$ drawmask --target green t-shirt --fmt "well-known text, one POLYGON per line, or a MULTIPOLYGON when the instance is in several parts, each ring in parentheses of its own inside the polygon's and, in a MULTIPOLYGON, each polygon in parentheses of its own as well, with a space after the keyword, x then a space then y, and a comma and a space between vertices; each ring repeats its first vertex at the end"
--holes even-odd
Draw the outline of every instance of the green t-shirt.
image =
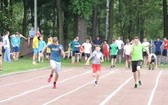
POLYGON ((141 44, 137 44, 139 45, 133 45, 132 48, 132 61, 136 61, 143 60, 143 49, 145 49, 145 46, 141 44))
POLYGON ((110 55, 117 55, 118 49, 117 44, 110 44, 110 55))

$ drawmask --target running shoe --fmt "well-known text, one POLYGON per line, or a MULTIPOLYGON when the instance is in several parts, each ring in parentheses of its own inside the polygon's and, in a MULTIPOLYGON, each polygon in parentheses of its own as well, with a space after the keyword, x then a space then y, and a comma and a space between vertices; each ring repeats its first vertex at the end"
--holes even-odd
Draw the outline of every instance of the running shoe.
POLYGON ((50 75, 50 77, 48 79, 48 83, 50 83, 52 78, 52 75, 50 75))
POLYGON ((139 85, 142 85, 142 83, 143 82, 139 81, 139 85))
POLYGON ((95 81, 94 85, 97 86, 98 86, 97 81, 95 81))
POLYGON ((138 86, 139 85, 135 84, 134 88, 137 88, 138 86))
POLYGON ((53 85, 53 89, 56 89, 56 82, 54 82, 53 85))

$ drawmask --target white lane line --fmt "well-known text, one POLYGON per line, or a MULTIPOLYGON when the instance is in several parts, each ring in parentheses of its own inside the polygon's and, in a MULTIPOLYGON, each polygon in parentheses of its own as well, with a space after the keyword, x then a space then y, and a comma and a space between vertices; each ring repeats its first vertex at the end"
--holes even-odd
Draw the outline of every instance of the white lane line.
MULTIPOLYGON (((95 81, 91 81, 91 82, 85 84, 79 87, 78 87, 73 90, 61 95, 57 97, 52 100, 45 103, 42 105, 46 105, 51 104, 51 103, 56 101, 63 97, 64 97, 75 92, 88 85, 94 82, 95 81)), ((101 79, 115 72, 117 70, 115 70, 111 71, 111 72, 104 75, 99 78, 101 79)))
POLYGON ((151 105, 153 100, 154 95, 159 82, 159 79, 162 73, 162 71, 160 71, 157 77, 155 85, 150 96, 149 101, 148 99, 148 104, 146 105, 151 105))
MULTIPOLYGON (((38 88, 26 91, 22 93, 8 98, 3 100, 0 100, 0 103, 3 103, 14 99, 28 94, 31 93, 38 91, 47 87, 51 86, 51 84, 49 85, 45 85, 38 88)), ((91 73, 91 71, 86 71, 88 72, 85 72, 81 74, 74 76, 71 77, 63 80, 57 83, 59 83, 59 84, 67 81, 71 79, 72 79, 82 76, 86 74, 91 73)))
POLYGON ((105 105, 112 97, 124 87, 133 77, 132 75, 131 77, 130 77, 122 84, 114 91, 106 98, 98 105, 105 105))
MULTIPOLYGON (((31 81, 37 79, 45 77, 47 77, 47 75, 42 75, 44 76, 40 76, 29 79, 22 81, 10 83, 2 85, 0 85, 0 89, 2 87, 13 85, 22 83, 31 81)), ((67 71, 72 71, 74 69, 68 69, 70 70, 63 71, 60 73, 69 72, 67 71)))

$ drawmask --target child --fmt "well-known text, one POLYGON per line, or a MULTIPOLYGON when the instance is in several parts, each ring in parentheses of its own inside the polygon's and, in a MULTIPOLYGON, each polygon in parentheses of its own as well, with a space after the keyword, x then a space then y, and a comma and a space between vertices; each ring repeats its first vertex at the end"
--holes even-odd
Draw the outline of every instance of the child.
POLYGON ((47 45, 46 44, 44 40, 43 39, 43 35, 42 35, 38 38, 40 39, 39 44, 39 54, 38 59, 39 63, 41 60, 43 63, 44 57, 44 55, 42 53, 43 48, 47 45))
POLYGON ((118 51, 118 47, 116 43, 115 44, 115 39, 113 39, 112 42, 112 44, 110 44, 110 49, 111 63, 111 68, 115 67, 116 60, 118 51))
POLYGON ((90 56, 90 55, 92 52, 92 46, 89 39, 86 39, 86 42, 82 44, 82 46, 84 49, 85 62, 86 60, 87 62, 87 60, 90 56))
POLYGON ((89 65, 89 60, 90 62, 91 58, 93 59, 92 62, 93 73, 93 77, 95 77, 95 86, 97 86, 99 78, 99 75, 101 71, 101 67, 100 63, 104 61, 103 56, 103 55, 100 51, 101 48, 98 46, 96 46, 95 50, 91 55, 86 62, 86 65, 89 65))
POLYGON ((106 40, 105 40, 103 45, 103 49, 104 59, 105 61, 109 61, 109 45, 108 45, 106 40))
POLYGON ((55 70, 55 79, 53 85, 53 89, 56 89, 56 85, 59 75, 59 74, 61 67, 61 55, 62 55, 64 59, 65 55, 65 54, 63 50, 63 46, 58 43, 58 38, 57 37, 53 37, 53 44, 48 45, 43 49, 42 54, 43 54, 47 47, 50 48, 51 52, 50 59, 51 70, 52 68, 50 76, 48 80, 48 82, 50 82, 52 77, 53 77, 53 74, 55 70))
MULTIPOLYGON (((50 50, 51 49, 47 48, 46 53, 46 57, 49 61, 50 59, 50 50)), ((48 39, 47 45, 49 45, 53 43, 53 41, 51 35, 48 39)))
POLYGON ((2 71, 2 37, 0 35, 0 71, 2 71))
POLYGON ((130 63, 131 61, 130 56, 131 46, 129 40, 129 38, 126 42, 126 45, 124 47, 123 58, 124 56, 126 61, 125 64, 128 69, 129 67, 130 69, 130 63))
POLYGON ((33 64, 36 65, 36 61, 39 51, 38 50, 39 42, 38 38, 39 34, 36 34, 34 38, 33 39, 33 43, 32 44, 34 53, 33 56, 33 64))
POLYGON ((157 56, 155 54, 151 53, 150 56, 149 69, 150 71, 151 69, 154 70, 154 68, 158 68, 157 67, 157 56), (154 67, 154 66, 155 66, 156 67, 154 67))

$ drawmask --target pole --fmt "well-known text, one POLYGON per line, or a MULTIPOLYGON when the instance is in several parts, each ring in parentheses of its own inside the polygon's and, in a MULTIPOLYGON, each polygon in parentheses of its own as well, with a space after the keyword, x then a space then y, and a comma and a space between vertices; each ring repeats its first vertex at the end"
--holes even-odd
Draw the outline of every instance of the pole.
POLYGON ((34 0, 34 24, 35 34, 37 31, 37 0, 34 0))
POLYGON ((106 32, 105 39, 107 40, 109 32, 109 0, 106 0, 106 32))

